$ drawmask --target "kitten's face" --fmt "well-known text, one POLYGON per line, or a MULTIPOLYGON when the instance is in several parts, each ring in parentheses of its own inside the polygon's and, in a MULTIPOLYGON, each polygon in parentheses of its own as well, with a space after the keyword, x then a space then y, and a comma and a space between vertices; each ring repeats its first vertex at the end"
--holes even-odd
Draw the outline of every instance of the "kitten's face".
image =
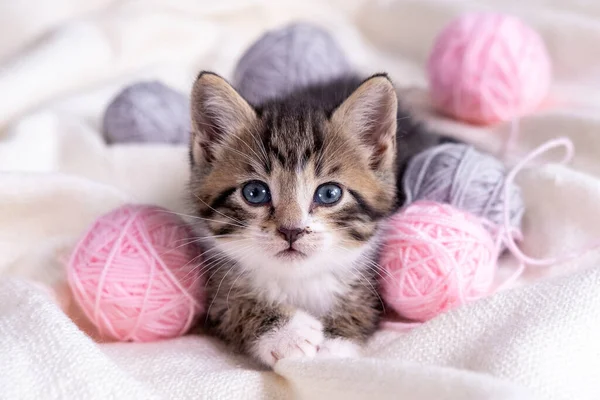
MULTIPOLYGON (((392 86, 386 77, 375 77, 366 81, 341 105, 328 116, 326 110, 275 103, 260 110, 253 109, 221 77, 206 73, 199 77, 193 92, 194 133, 191 150, 193 162, 191 188, 197 213, 203 220, 204 232, 214 237, 215 246, 248 270, 265 270, 274 274, 303 273, 309 274, 326 270, 347 269, 372 243, 380 221, 391 212, 395 198, 395 177, 394 168, 396 116, 396 97, 392 86)), ((216 254, 211 258, 210 250, 204 258, 207 266, 219 262, 216 254)))

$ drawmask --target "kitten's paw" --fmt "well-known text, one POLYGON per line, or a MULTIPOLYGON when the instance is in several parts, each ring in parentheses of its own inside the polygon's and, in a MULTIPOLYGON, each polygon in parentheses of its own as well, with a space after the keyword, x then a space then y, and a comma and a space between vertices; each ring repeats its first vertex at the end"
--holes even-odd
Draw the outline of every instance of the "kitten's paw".
POLYGON ((297 311, 291 319, 283 326, 265 334, 259 338, 253 350, 254 355, 267 365, 272 366, 279 360, 285 358, 289 359, 296 358, 311 358, 315 356, 319 346, 324 340, 322 324, 315 318, 301 311, 297 311))
POLYGON ((337 358, 354 358, 360 356, 361 352, 361 346, 349 340, 341 338, 333 338, 329 339, 325 339, 319 347, 318 354, 319 357, 337 358))

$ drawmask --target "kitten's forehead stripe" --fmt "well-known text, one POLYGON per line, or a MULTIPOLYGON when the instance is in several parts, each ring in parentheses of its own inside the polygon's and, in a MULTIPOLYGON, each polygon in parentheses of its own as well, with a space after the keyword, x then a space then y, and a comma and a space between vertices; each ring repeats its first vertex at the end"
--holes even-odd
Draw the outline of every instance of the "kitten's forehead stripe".
MULTIPOLYGON (((256 174, 257 172, 253 165, 249 163, 246 163, 245 168, 246 166, 246 173, 251 174, 256 174)), ((264 168, 265 166, 265 170, 267 170, 267 166, 265 162, 264 168)))
POLYGON ((324 121, 315 118, 315 119, 312 120, 312 124, 313 148, 317 150, 321 150, 323 146, 323 134, 322 125, 324 121))
POLYGON ((337 89, 317 94, 312 99, 291 97, 268 102, 257 109, 255 121, 238 132, 238 139, 228 143, 229 148, 222 147, 221 159, 227 162, 213 162, 199 193, 209 206, 198 204, 203 216, 218 221, 210 224, 212 232, 246 232, 248 228, 231 225, 221 214, 237 219, 244 225, 262 230, 267 234, 271 234, 272 227, 301 224, 306 220, 317 221, 323 225, 325 230, 332 229, 348 244, 359 245, 369 241, 376 234, 380 220, 392 211, 395 200, 395 170, 381 170, 375 172, 368 164, 369 156, 353 132, 330 115, 356 87, 347 87, 342 94, 337 89), (269 185, 273 196, 273 204, 266 207, 249 207, 240 195, 232 196, 241 183, 249 179, 263 180, 269 185), (336 182, 345 187, 344 204, 340 207, 320 207, 313 202, 315 189, 324 182, 336 182), (323 99, 334 94, 340 99, 333 102, 323 99), (241 152, 249 157, 240 157, 241 152))
POLYGON ((273 167, 271 157, 268 156, 269 153, 268 150, 270 148, 271 140, 273 133, 269 125, 265 123, 265 127, 262 131, 261 139, 262 141, 261 145, 267 154, 264 160, 265 172, 269 175, 273 172, 273 167))
POLYGON ((334 175, 340 171, 341 167, 340 165, 335 165, 331 167, 328 172, 329 175, 334 175))
POLYGON ((272 145, 269 150, 275 155, 275 157, 280 164, 283 168, 287 168, 288 163, 290 159, 291 158, 287 156, 283 154, 283 153, 276 145, 272 145))
POLYGON ((224 80, 215 75, 200 75, 192 93, 192 123, 190 191, 196 215, 210 212, 210 217, 193 220, 202 235, 225 235, 209 239, 207 246, 211 251, 205 268, 207 300, 211 303, 203 328, 232 344, 235 350, 254 355, 274 355, 272 345, 280 330, 297 316, 297 310, 304 311, 321 322, 326 339, 338 337, 362 344, 377 329, 383 306, 376 290, 381 275, 376 262, 380 221, 397 209, 396 184, 402 181, 395 175, 402 170, 411 156, 438 142, 432 139, 419 145, 421 134, 408 115, 398 109, 394 90, 384 74, 365 80, 355 75, 344 76, 301 89, 253 108, 224 80), (295 223, 306 224, 306 234, 297 243, 307 251, 308 259, 292 265, 278 258, 279 246, 288 247, 278 231, 286 223, 295 228, 295 223), (264 181, 270 186, 272 203, 256 208, 248 204, 240 193, 243 183, 255 179, 264 181), (342 201, 330 207, 322 207, 314 201, 315 189, 325 182, 339 183, 343 189, 342 201), (415 141, 407 137, 394 146, 393 131, 410 131, 415 141))
POLYGON ((319 152, 322 145, 322 131, 321 126, 323 118, 314 110, 276 110, 263 113, 263 122, 264 127, 262 138, 264 145, 272 160, 278 162, 286 171, 293 171, 304 170, 312 156, 319 152))
POLYGON ((262 138, 268 158, 279 171, 273 171, 271 184, 275 184, 280 195, 276 209, 269 210, 265 221, 276 221, 277 224, 301 219, 302 209, 296 206, 302 196, 309 196, 296 184, 285 177, 302 175, 311 191, 317 187, 317 179, 346 179, 352 186, 348 192, 354 200, 352 204, 340 210, 330 209, 328 220, 333 226, 345 228, 348 238, 357 242, 365 242, 371 239, 376 231, 378 221, 389 213, 391 196, 388 192, 382 193, 382 187, 369 176, 368 168, 359 167, 360 149, 346 142, 346 138, 328 121, 323 110, 298 107, 289 107, 284 104, 276 103, 267 107, 262 115, 262 138), (306 174, 309 166, 314 175, 306 174))
POLYGON ((307 147, 302 157, 300 165, 301 169, 303 170, 306 168, 307 164, 313 153, 311 148, 309 147, 307 147))

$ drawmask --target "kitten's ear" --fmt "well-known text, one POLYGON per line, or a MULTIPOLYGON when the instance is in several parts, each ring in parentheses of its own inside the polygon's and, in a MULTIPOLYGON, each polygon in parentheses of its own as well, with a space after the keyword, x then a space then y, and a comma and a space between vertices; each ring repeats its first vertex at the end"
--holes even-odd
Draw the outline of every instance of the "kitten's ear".
POLYGON ((364 143, 371 152, 370 157, 372 169, 388 168, 392 166, 394 161, 396 142, 397 117, 398 101, 394 86, 386 75, 375 75, 362 83, 334 112, 331 118, 332 123, 344 131, 356 136, 364 143))
POLYGON ((226 80, 215 74, 208 72, 201 72, 192 88, 191 103, 192 129, 191 142, 191 153, 193 162, 197 164, 210 163, 214 158, 219 146, 242 129, 251 127, 256 120, 257 116, 255 111, 236 91, 226 80))

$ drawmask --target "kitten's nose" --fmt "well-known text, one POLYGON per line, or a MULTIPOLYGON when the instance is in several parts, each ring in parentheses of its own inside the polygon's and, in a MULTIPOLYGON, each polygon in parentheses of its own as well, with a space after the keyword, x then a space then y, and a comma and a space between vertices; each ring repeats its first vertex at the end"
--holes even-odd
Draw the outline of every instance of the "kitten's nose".
POLYGON ((290 245, 292 244, 305 234, 305 229, 297 228, 278 227, 278 231, 282 236, 290 245))

